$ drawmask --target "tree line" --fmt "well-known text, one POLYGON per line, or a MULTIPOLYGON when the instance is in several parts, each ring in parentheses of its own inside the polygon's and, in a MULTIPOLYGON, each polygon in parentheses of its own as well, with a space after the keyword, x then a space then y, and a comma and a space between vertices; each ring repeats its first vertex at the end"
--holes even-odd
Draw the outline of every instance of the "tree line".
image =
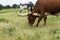
MULTIPOLYGON (((5 5, 0 4, 0 10, 5 9, 15 8, 19 8, 20 3, 19 5, 15 4, 11 5, 13 6, 8 5, 4 6, 5 5)), ((31 2, 30 2, 26 4, 28 4, 27 8, 28 7, 31 6, 35 5, 31 2), (31 5, 29 5, 30 3, 31 5), (32 5, 32 4, 33 4, 34 5, 32 5)))
POLYGON ((15 8, 19 5, 16 4, 11 5, 13 6, 8 5, 4 6, 5 5, 0 4, 0 10, 5 9, 15 8))

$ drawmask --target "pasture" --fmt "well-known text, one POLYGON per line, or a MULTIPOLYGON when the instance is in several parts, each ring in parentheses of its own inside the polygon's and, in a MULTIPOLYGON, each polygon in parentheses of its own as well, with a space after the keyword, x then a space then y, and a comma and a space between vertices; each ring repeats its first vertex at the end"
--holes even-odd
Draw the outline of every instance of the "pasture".
MULTIPOLYGON (((35 27, 35 24, 36 24, 37 20, 35 22, 33 26, 30 26, 28 25, 28 20, 27 20, 27 17, 21 17, 21 16, 19 16, 16 14, 16 10, 18 10, 18 9, 5 9, 5 10, 2 10, 0 11, 0 40, 60 40, 60 16, 56 17, 56 16, 53 16, 51 15, 51 16, 48 16, 48 18, 47 18, 47 23, 46 26, 43 26, 43 19, 40 24, 40 23, 38 28, 37 27, 35 27)), ((25 13, 25 12, 24 12, 25 13)), ((27 12, 26 12, 27 13, 27 12)), ((37 19, 38 19, 38 18, 37 19)))

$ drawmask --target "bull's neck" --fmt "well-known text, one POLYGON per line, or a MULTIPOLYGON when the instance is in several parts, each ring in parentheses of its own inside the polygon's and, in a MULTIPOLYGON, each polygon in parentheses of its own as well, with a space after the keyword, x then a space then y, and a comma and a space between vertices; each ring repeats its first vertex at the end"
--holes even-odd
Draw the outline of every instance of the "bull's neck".
POLYGON ((33 13, 37 13, 38 7, 38 3, 40 2, 37 1, 32 11, 32 15, 33 13))

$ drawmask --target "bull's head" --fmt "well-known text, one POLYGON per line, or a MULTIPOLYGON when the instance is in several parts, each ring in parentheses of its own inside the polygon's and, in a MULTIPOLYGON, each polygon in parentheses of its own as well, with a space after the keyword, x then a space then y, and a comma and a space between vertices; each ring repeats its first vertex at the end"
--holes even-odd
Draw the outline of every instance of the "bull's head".
POLYGON ((28 14, 28 23, 31 25, 33 25, 34 21, 35 23, 36 18, 37 17, 31 14, 28 14))
POLYGON ((36 14, 38 13, 34 13, 32 14, 18 14, 21 16, 28 16, 28 23, 31 25, 33 25, 34 21, 35 23, 36 17, 40 16, 36 14))

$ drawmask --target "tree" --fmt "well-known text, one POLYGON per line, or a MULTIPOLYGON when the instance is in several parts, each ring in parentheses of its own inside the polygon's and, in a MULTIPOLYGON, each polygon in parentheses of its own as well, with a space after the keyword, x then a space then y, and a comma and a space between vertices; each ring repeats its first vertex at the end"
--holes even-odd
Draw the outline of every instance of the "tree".
POLYGON ((3 5, 0 4, 0 10, 2 10, 3 9, 3 5))
POLYGON ((12 8, 10 7, 12 6, 8 5, 4 7, 6 8, 4 9, 7 9, 12 8))
POLYGON ((34 5, 30 0, 29 5, 29 6, 33 7, 34 5))
POLYGON ((12 8, 16 8, 17 6, 17 4, 13 4, 12 7, 12 8))

